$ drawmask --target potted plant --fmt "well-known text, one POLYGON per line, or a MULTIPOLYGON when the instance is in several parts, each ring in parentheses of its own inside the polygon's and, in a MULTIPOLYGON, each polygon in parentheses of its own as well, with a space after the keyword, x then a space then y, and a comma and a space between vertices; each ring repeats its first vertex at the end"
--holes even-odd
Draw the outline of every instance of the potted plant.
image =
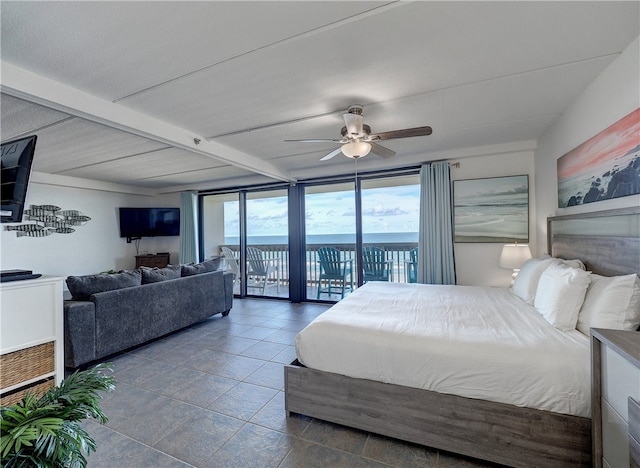
POLYGON ((51 388, 40 397, 28 392, 21 402, 10 406, 0 407, 0 454, 3 467, 86 467, 87 461, 84 455, 96 450, 96 442, 79 423, 84 419, 93 418, 103 424, 109 421, 98 405, 103 396, 99 392, 114 390, 115 386, 115 378, 104 372, 113 370, 111 364, 101 364, 88 370, 75 372, 62 381, 58 387, 51 388))

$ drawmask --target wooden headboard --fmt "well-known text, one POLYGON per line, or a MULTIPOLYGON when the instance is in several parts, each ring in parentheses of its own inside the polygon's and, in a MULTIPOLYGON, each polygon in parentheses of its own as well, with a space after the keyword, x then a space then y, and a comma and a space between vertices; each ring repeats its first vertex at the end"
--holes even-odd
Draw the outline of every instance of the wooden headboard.
POLYGON ((547 221, 547 240, 548 252, 554 257, 569 259, 580 259, 590 271, 605 276, 611 276, 635 273, 640 276, 640 207, 618 209, 578 214, 549 217, 547 221))

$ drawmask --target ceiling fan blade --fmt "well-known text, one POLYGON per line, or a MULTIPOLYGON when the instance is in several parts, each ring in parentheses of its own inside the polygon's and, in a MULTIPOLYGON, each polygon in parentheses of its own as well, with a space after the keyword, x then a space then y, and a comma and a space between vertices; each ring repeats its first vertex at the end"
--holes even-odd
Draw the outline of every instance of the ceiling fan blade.
POLYGON ((328 160, 341 153, 341 146, 333 151, 321 158, 320 161, 324 161, 328 160))
POLYGON ((329 142, 334 143, 343 143, 346 141, 335 139, 288 139, 283 141, 288 142, 294 142, 315 143, 325 143, 329 142))
POLYGON ((363 136, 363 116, 358 114, 350 113, 345 113, 343 115, 348 134, 356 138, 363 136))
POLYGON ((385 140, 402 138, 422 136, 427 136, 432 134, 432 128, 429 126, 422 126, 424 127, 419 127, 399 130, 379 133, 370 136, 374 140, 385 140))
POLYGON ((384 158, 393 157, 396 153, 392 150, 380 145, 373 142, 369 142, 371 145, 371 152, 372 152, 384 158))

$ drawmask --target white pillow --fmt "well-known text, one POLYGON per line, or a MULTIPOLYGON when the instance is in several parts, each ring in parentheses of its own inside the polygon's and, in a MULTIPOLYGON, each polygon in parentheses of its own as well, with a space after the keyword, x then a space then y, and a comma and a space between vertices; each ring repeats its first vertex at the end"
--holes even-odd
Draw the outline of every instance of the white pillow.
POLYGON ((548 257, 549 258, 531 259, 524 263, 515 279, 511 289, 512 293, 516 295, 531 305, 533 305, 540 277, 546 268, 556 261, 555 259, 548 257))
POLYGON ((636 274, 608 277, 592 274, 591 283, 587 291, 584 303, 578 317, 577 328, 585 334, 590 335, 590 328, 602 328, 622 330, 636 330, 640 324, 640 280, 636 274))
POLYGON ((572 259, 568 260, 564 259, 556 259, 558 260, 565 265, 570 267, 579 269, 583 270, 587 270, 583 262, 578 259, 572 259))
POLYGON ((543 272, 540 278, 534 302, 534 306, 547 321, 560 330, 567 331, 575 329, 579 313, 584 301, 586 292, 590 282, 590 272, 570 267, 563 264, 553 263, 543 272))
POLYGON ((574 268, 578 268, 586 271, 586 267, 582 261, 578 259, 564 259, 557 257, 552 257, 548 254, 545 253, 539 258, 544 259, 553 259, 555 263, 562 263, 566 265, 574 268))

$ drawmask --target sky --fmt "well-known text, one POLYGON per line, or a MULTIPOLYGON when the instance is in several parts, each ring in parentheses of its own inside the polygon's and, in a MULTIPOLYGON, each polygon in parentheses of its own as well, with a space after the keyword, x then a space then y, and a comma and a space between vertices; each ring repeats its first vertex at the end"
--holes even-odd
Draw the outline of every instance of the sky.
POLYGON ((606 164, 609 168, 613 168, 615 158, 619 158, 640 145, 640 107, 606 129, 563 156, 558 161, 558 177, 560 181, 584 174, 592 175, 594 171, 598 171, 601 165, 606 164))
MULTIPOLYGON (((362 195, 363 229, 366 233, 418 232, 419 210, 419 185, 404 185, 403 186, 363 189, 362 195)), ((355 233, 355 197, 352 191, 307 194, 305 199, 306 217, 306 235, 312 235, 340 233, 340 234, 355 233)), ((248 236, 265 235, 271 236, 278 235, 286 236, 288 231, 287 204, 286 196, 249 200, 247 206, 248 236)), ((225 236, 238 236, 238 202, 225 202, 225 236)))

